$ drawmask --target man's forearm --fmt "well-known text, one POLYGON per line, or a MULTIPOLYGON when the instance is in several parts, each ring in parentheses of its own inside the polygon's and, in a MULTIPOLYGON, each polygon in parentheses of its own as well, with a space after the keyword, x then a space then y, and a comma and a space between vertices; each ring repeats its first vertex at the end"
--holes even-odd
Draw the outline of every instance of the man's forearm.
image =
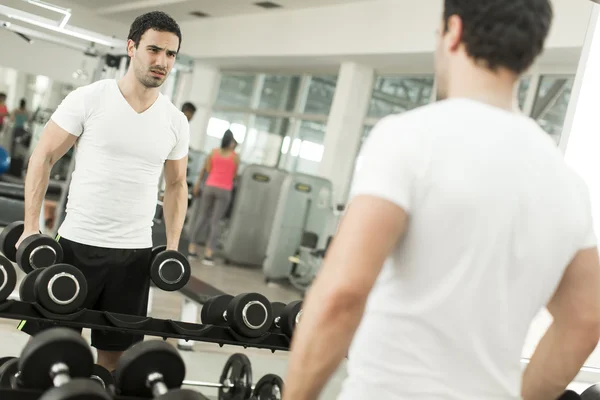
POLYGON ((522 396, 524 400, 553 399, 560 397, 569 383, 574 379, 585 362, 598 343, 597 335, 592 332, 597 332, 597 329, 575 329, 568 327, 562 327, 553 322, 539 343, 524 373, 522 384, 522 396))
POLYGON ((177 250, 179 245, 180 238, 184 223, 187 210, 188 198, 188 189, 186 181, 166 185, 163 203, 163 213, 166 227, 167 249, 170 250, 177 250))
POLYGON ((326 288, 318 293, 309 294, 310 297, 304 307, 301 319, 295 330, 290 355, 290 362, 285 384, 284 399, 295 400, 316 399, 330 378, 346 355, 355 332, 360 322, 364 309, 364 302, 355 300, 350 297, 338 296, 327 294, 326 288))
POLYGON ((52 167, 51 162, 48 158, 37 156, 34 154, 30 159, 25 181, 25 209, 24 230, 27 232, 38 232, 40 228, 39 225, 39 219, 42 205, 48 185, 50 172, 52 167))

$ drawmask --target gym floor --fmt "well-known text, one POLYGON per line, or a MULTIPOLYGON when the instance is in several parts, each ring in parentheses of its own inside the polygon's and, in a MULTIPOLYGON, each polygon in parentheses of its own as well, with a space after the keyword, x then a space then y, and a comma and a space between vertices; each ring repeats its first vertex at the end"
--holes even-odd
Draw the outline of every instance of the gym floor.
MULTIPOLYGON (((257 349, 244 349, 243 347, 229 346, 220 347, 216 344, 196 342, 193 347, 193 351, 180 351, 187 365, 186 380, 194 381, 217 382, 227 358, 234 353, 245 353, 252 362, 254 383, 267 373, 274 373, 283 377, 287 368, 288 353, 257 349)), ((194 276, 230 294, 236 294, 244 292, 260 292, 272 301, 288 302, 301 298, 300 294, 291 288, 265 283, 261 269, 218 264, 206 266, 199 261, 191 261, 194 276)), ((0 320, 0 356, 18 356, 28 339, 27 335, 16 330, 19 320, 0 320)), ((151 316, 166 319, 180 319, 182 296, 176 292, 165 292, 154 290, 151 316)), ((522 356, 529 357, 549 324, 549 318, 546 313, 542 313, 533 321, 522 356)), ((324 391, 321 399, 335 399, 345 376, 344 362, 324 391)), ((197 387, 197 389, 210 398, 217 398, 217 389, 197 387)), ((600 351, 596 351, 588 361, 587 365, 600 365, 600 351)), ((577 391, 582 391, 591 384, 573 384, 571 388, 577 391)), ((89 331, 84 330, 84 335, 89 341, 89 331)), ((178 340, 167 340, 176 346, 178 340)), ((19 280, 25 275, 19 270, 19 280)), ((146 336, 146 340, 161 339, 146 336)))

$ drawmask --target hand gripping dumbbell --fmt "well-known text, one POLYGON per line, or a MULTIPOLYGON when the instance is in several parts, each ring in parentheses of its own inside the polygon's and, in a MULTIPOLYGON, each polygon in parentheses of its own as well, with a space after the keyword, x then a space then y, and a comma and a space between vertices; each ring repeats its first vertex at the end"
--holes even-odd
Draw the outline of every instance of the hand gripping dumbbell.
POLYGON ((118 395, 125 396, 166 400, 208 400, 199 393, 191 390, 181 389, 186 372, 185 363, 176 349, 165 341, 151 340, 137 343, 124 352, 117 365, 115 376, 115 384, 118 395))
POLYGON ((191 267, 186 257, 180 252, 171 250, 167 250, 165 245, 153 247, 150 270, 150 275, 153 282, 157 287, 165 291, 177 291, 184 287, 188 282, 191 275, 191 267))
POLYGON ((16 286, 17 280, 16 272, 14 267, 12 263, 4 256, 0 255, 0 303, 6 301, 13 291, 16 286))
POLYGON ((26 302, 37 303, 50 312, 57 314, 68 314, 76 311, 83 305, 86 299, 88 291, 88 287, 86 279, 82 272, 74 266, 67 264, 57 264, 46 268, 34 270, 25 276, 21 282, 19 289, 20 300, 26 302))
POLYGON ((90 347, 78 332, 67 328, 51 328, 40 333, 33 337, 24 348, 19 359, 18 370, 15 380, 20 388, 41 391, 45 391, 39 400, 72 400, 79 399, 102 400, 110 400, 111 396, 99 385, 90 379, 94 363, 94 357, 90 347))
POLYGON ((203 324, 222 325, 227 325, 240 335, 245 337, 252 338, 260 337, 271 329, 273 321, 273 315, 271 305, 266 297, 258 293, 245 293, 234 297, 230 295, 222 295, 211 298, 207 303, 203 305, 201 312, 201 320, 203 324))
POLYGON ((40 268, 44 268, 62 262, 63 256, 63 250, 58 242, 48 235, 38 234, 27 237, 22 241, 17 249, 15 248, 18 241, 24 231, 24 224, 21 220, 12 223, 5 227, 0 235, 0 250, 10 261, 15 262, 25 273, 29 273, 34 270, 40 268))

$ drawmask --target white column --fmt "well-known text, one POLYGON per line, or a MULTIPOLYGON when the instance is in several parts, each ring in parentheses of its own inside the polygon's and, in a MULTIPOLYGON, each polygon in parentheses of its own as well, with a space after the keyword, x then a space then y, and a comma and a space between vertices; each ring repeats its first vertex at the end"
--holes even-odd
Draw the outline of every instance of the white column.
POLYGON ((341 65, 334 97, 328 120, 326 133, 324 141, 324 153, 319 168, 319 174, 331 180, 334 188, 333 203, 342 203, 346 201, 353 173, 354 164, 363 130, 364 121, 368 110, 368 106, 371 96, 374 79, 374 69, 354 63, 349 62, 341 65))
POLYGON ((212 107, 217 96, 220 83, 220 72, 218 68, 198 62, 196 62, 194 66, 188 97, 182 97, 183 102, 190 101, 196 106, 197 110, 190 124, 190 147, 196 150, 201 150, 203 146, 209 121, 212 113, 212 107))
POLYGON ((590 193, 592 205, 592 210, 596 235, 600 235, 600 181, 599 177, 600 165, 600 137, 597 130, 600 125, 600 113, 598 113, 598 95, 600 91, 600 46, 600 24, 598 20, 600 16, 600 5, 594 4, 592 13, 579 65, 574 84, 559 146, 565 153, 566 160, 573 168, 587 183, 590 193))

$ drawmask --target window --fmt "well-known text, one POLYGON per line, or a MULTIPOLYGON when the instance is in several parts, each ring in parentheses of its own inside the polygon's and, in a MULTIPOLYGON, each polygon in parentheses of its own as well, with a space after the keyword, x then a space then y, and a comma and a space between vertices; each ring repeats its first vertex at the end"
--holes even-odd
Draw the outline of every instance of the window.
POLYGON ((281 148, 282 157, 279 166, 281 168, 290 171, 299 172, 312 175, 317 175, 320 163, 322 159, 324 151, 324 146, 323 146, 326 129, 326 124, 319 122, 303 120, 299 122, 297 135, 294 135, 292 131, 284 138, 281 148))
POLYGON ((258 108, 266 110, 289 111, 293 111, 296 104, 301 78, 297 76, 273 75, 269 75, 265 77, 263 85, 258 108))
POLYGON ((431 99, 434 85, 434 76, 428 77, 385 76, 380 76, 376 78, 369 107, 368 117, 377 118, 381 118, 391 114, 395 114, 404 112, 429 103, 431 99))
POLYGON ((256 75, 238 74, 224 74, 221 78, 220 86, 217 98, 215 104, 217 106, 240 107, 250 107, 256 75))
POLYGON ((558 143, 560 139, 574 81, 574 76, 542 76, 540 82, 537 93, 532 112, 531 117, 536 120, 543 129, 558 143))
POLYGON ((247 130, 246 126, 248 116, 244 114, 236 113, 215 112, 209 121, 207 129, 207 133, 203 149, 205 153, 209 153, 214 148, 220 147, 222 137, 226 130, 231 130, 236 140, 239 144, 243 144, 246 138, 247 130))
POLYGON ((328 115, 331 109, 337 84, 337 76, 313 76, 310 82, 306 103, 304 109, 303 108, 304 113, 309 114, 328 115))

